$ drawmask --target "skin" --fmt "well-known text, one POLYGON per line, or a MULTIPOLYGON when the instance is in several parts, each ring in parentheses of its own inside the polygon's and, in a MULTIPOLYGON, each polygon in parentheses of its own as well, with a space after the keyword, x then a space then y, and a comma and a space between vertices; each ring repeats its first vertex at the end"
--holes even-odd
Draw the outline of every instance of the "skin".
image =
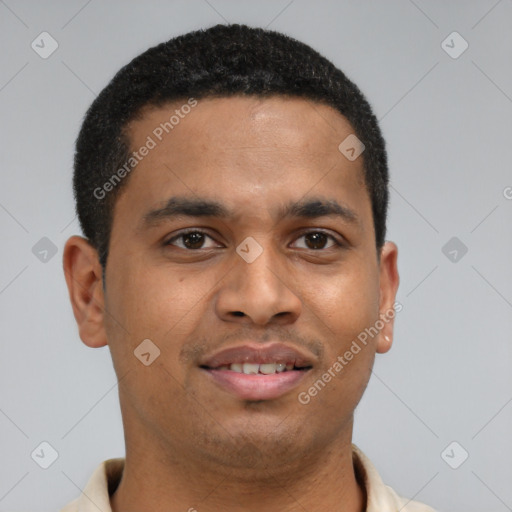
MULTIPOLYGON (((105 283, 96 250, 82 237, 74 236, 67 241, 64 253, 64 270, 81 340, 89 347, 109 346, 118 380, 126 446, 126 464, 121 482, 111 499, 113 511, 260 511, 332 511, 359 512, 366 509, 366 495, 354 473, 351 451, 353 413, 368 383, 375 354, 387 352, 392 344, 393 320, 386 322, 382 330, 305 406, 296 399, 299 392, 308 390, 350 346, 354 339, 393 307, 398 286, 397 246, 387 241, 378 255, 370 201, 363 179, 363 155, 351 162, 340 153, 337 146, 353 131, 347 120, 330 107, 302 99, 234 97, 202 100, 133 170, 115 205, 105 283), (298 387, 275 400, 243 401, 211 383, 197 365, 202 356, 246 340, 258 342, 277 340, 296 345, 313 357, 313 367, 298 387), (148 211, 162 207, 171 196, 220 201, 232 213, 226 218, 181 216, 147 226, 141 221, 148 211), (289 203, 313 198, 336 201, 354 211, 359 221, 353 223, 335 215, 310 218, 276 216, 276 210, 289 203), (134 355, 135 348, 147 337, 159 348, 160 356, 146 367, 134 355), (264 250, 256 260, 249 264, 234 250, 247 237, 253 237, 264 250), (204 239, 176 238, 182 230, 190 228, 200 229, 208 234, 204 239), (345 244, 337 247, 330 238, 310 237, 320 231, 345 244), (192 241, 198 249, 183 248, 192 241)), ((128 127, 133 149, 141 147, 159 124, 168 119, 182 103, 149 109, 128 127)))

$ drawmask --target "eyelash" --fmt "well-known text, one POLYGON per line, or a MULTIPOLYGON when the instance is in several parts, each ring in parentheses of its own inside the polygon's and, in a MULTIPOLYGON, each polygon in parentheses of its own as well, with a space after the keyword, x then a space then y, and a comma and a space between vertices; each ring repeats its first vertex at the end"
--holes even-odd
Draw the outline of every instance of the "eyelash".
MULTIPOLYGON (((315 252, 328 250, 335 246, 337 248, 343 248, 346 246, 332 235, 322 230, 315 229, 311 229, 311 230, 303 232, 296 238, 296 240, 310 234, 318 234, 318 233, 326 235, 335 245, 330 247, 319 249, 308 249, 315 252)), ((201 234, 213 240, 215 240, 209 233, 200 229, 195 229, 193 228, 188 230, 183 231, 164 242, 164 246, 171 246, 172 242, 183 237, 190 234, 197 233, 201 234)), ((192 252, 202 250, 202 248, 198 249, 184 249, 178 246, 178 248, 192 252)))

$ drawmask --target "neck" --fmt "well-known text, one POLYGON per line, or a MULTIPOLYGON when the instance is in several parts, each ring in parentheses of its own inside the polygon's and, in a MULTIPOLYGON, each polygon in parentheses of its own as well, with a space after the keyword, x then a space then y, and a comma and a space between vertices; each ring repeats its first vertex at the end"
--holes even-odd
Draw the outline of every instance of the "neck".
POLYGON ((314 454, 307 454, 290 464, 269 460, 264 470, 259 463, 257 468, 229 468, 203 459, 194 461, 187 457, 166 454, 165 447, 156 446, 151 450, 147 443, 143 446, 130 444, 127 436, 126 460, 121 482, 111 498, 112 512, 122 512, 129 510, 151 510, 155 512, 195 511, 204 512, 238 512, 263 509, 267 512, 289 512, 298 510, 360 512, 366 511, 366 496, 364 488, 357 480, 352 460, 351 436, 352 425, 350 431, 321 451, 317 449, 314 454))

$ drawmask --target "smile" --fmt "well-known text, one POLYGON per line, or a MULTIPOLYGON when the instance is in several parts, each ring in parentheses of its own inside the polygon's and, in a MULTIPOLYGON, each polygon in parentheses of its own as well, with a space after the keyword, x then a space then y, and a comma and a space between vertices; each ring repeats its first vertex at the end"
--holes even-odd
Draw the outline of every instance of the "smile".
POLYGON ((294 363, 276 363, 233 363, 230 365, 224 365, 216 369, 219 370, 228 370, 249 375, 255 375, 260 374, 267 375, 284 372, 285 371, 291 371, 298 368, 294 368, 294 363))
POLYGON ((244 345, 229 348, 215 354, 200 364, 200 368, 211 381, 215 385, 224 391, 240 399, 253 401, 272 400, 279 398, 289 392, 299 384, 312 367, 312 357, 297 350, 296 348, 277 343, 262 345, 248 343, 244 345))

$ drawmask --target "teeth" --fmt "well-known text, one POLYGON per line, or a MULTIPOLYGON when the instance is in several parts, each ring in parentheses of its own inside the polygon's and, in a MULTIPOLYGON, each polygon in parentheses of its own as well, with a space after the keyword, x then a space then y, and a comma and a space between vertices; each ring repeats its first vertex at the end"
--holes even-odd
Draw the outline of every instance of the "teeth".
POLYGON ((286 363, 266 363, 262 364, 252 363, 233 363, 230 365, 223 365, 218 368, 220 370, 230 370, 239 373, 250 374, 252 375, 260 373, 263 374, 268 375, 276 373, 280 373, 284 371, 291 371, 294 367, 293 363, 284 364, 286 363))
POLYGON ((276 366, 278 366, 274 363, 270 363, 266 364, 260 364, 259 367, 259 371, 263 374, 272 374, 276 372, 276 366))
POLYGON ((245 363, 243 365, 243 373, 246 374, 258 374, 259 369, 260 365, 259 364, 245 363))

